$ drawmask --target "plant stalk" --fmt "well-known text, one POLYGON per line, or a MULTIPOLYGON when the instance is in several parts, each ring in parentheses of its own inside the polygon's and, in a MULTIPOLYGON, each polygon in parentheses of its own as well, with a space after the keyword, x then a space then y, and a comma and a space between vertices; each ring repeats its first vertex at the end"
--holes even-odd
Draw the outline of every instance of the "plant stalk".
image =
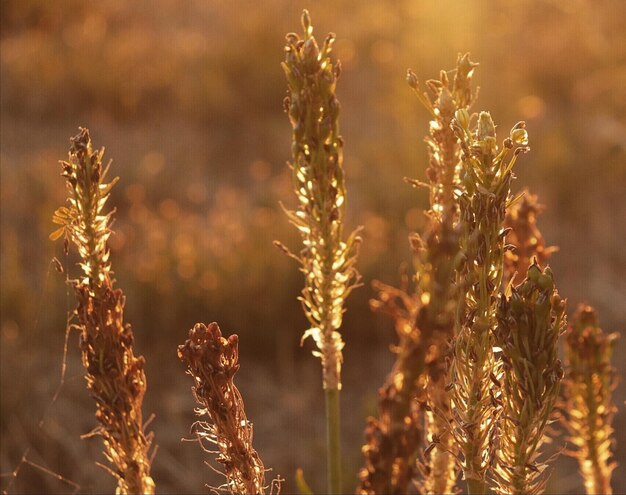
POLYGON ((328 492, 332 495, 341 494, 341 458, 340 435, 340 390, 329 388, 325 390, 326 413, 327 435, 327 455, 328 477, 328 492))
POLYGON ((486 483, 482 481, 475 479, 468 479, 467 481, 468 495, 484 495, 486 492, 486 483))

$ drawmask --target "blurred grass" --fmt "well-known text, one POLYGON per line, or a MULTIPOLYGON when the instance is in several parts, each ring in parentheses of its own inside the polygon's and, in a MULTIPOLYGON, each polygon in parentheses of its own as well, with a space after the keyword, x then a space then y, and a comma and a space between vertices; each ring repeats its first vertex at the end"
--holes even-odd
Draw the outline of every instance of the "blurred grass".
MULTIPOLYGON (((147 412, 157 412, 154 427, 160 447, 153 469, 159 492, 200 492, 204 482, 215 481, 195 445, 179 444, 193 418, 189 382, 175 358, 175 348, 195 321, 218 321, 224 330, 241 336, 242 366, 238 382, 256 428, 256 443, 265 463, 287 478, 286 491, 292 490, 295 467, 302 466, 309 482, 324 476, 322 415, 316 363, 297 345, 305 323, 296 299, 302 280, 295 266, 272 247, 272 239, 298 241, 276 206, 279 199, 293 205, 288 167, 290 129, 281 107, 286 88, 280 68, 284 34, 297 29, 300 9, 309 7, 319 35, 337 32, 336 52, 344 67, 339 86, 348 188, 349 226, 366 225, 360 268, 366 283, 376 278, 395 283, 399 264, 408 260, 407 232, 422 227, 425 196, 402 184, 402 176, 424 177, 427 117, 403 81, 407 66, 425 80, 454 65, 458 51, 470 51, 481 64, 476 77, 482 87, 476 109, 488 109, 503 128, 527 119, 532 151, 522 159, 516 188, 528 185, 548 208, 540 223, 548 243, 562 247, 551 263, 563 296, 597 306, 604 329, 620 331, 626 321, 626 222, 626 4, 618 0, 449 1, 315 2, 267 0, 262 6, 241 0, 218 2, 161 0, 154 2, 3 0, 0 24, 1 182, 1 367, 0 472, 11 471, 28 445, 35 459, 93 492, 112 486, 105 473, 87 460, 99 458, 97 442, 78 439, 93 426, 91 403, 84 392, 74 335, 70 336, 69 375, 58 402, 50 408, 44 428, 36 426, 58 385, 66 312, 72 308, 61 276, 49 268, 51 257, 63 255, 47 240, 52 212, 65 197, 57 161, 65 157, 69 138, 80 124, 90 127, 96 145, 105 145, 115 174, 122 177, 112 200, 118 209, 111 242, 114 270, 128 297, 127 312, 138 336, 138 348, 148 359, 147 412)), ((390 326, 367 310, 368 286, 356 292, 346 315, 345 452, 347 456, 346 490, 352 490, 365 416, 373 409, 375 393, 389 367, 390 326)), ((59 492, 67 486, 26 466, 13 488, 21 492, 59 492)), ((572 462, 562 460, 550 490, 574 493, 582 489, 572 462)), ((617 416, 618 459, 626 460, 623 412, 617 416)), ((626 477, 616 471, 615 491, 626 490, 626 477)), ((617 404, 624 404, 624 387, 617 391, 617 404)), ((72 257, 65 264, 75 274, 72 257)))

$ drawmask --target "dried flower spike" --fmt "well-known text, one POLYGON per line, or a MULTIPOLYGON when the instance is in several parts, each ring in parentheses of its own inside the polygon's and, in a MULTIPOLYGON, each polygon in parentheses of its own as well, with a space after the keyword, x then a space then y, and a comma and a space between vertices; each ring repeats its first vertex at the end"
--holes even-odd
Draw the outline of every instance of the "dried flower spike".
POLYGON ((194 425, 199 442, 211 444, 204 449, 210 452, 215 445, 218 449, 217 462, 222 465, 227 482, 226 489, 229 493, 240 494, 261 495, 265 493, 265 467, 252 445, 253 431, 252 423, 246 418, 242 397, 233 380, 235 374, 239 368, 238 357, 238 335, 233 335, 224 339, 217 323, 212 323, 207 326, 198 322, 189 332, 189 337, 184 344, 178 347, 178 356, 187 368, 187 373, 194 379, 193 393, 201 408, 197 409, 198 415, 207 415, 210 421, 198 421, 194 425))
POLYGON ((474 65, 466 54, 458 57, 454 80, 450 81, 446 72, 442 71, 439 80, 426 81, 430 93, 421 93, 417 76, 409 69, 407 81, 431 115, 430 133, 426 140, 429 152, 428 183, 405 178, 412 185, 428 187, 430 194, 429 224, 423 239, 414 233, 409 239, 415 253, 417 283, 413 292, 408 292, 408 275, 404 276, 403 286, 398 289, 377 282, 374 286, 378 291, 378 299, 371 301, 372 309, 389 314, 394 320, 399 339, 396 362, 380 393, 378 419, 370 418, 366 430, 366 444, 363 448, 366 463, 360 474, 359 493, 407 493, 418 468, 423 477, 417 484, 422 493, 450 493, 454 491, 457 476, 454 439, 450 431, 451 417, 451 396, 449 386, 449 351, 454 332, 454 318, 456 307, 456 290, 454 286, 454 268, 458 260, 459 242, 454 226, 458 216, 458 205, 454 192, 458 187, 461 164, 461 147, 451 124, 457 110, 467 110, 476 95, 470 88, 474 65), (428 440, 423 462, 414 463, 424 438, 428 440), (425 412, 414 406, 417 397, 424 406, 425 412))
MULTIPOLYGON (((477 63, 472 62, 467 54, 458 56, 454 77, 451 81, 446 71, 441 71, 439 80, 425 81, 429 92, 421 94, 416 83, 417 78, 409 71, 409 82, 422 102, 430 112, 432 116, 426 141, 429 155, 429 165, 426 172, 430 194, 430 205, 429 216, 432 222, 442 223, 442 230, 455 231, 459 218, 459 206, 456 192, 460 187, 460 173, 462 169, 461 147, 452 123, 456 115, 466 115, 469 126, 469 111, 477 96, 478 91, 472 88, 472 79, 477 63)), ((421 492, 426 494, 453 493, 457 476, 456 456, 457 446, 451 433, 452 413, 449 366, 450 356, 442 352, 430 367, 427 388, 427 397, 430 407, 425 413, 426 439, 429 443, 420 468, 422 475, 419 485, 421 492)), ((433 314, 438 312, 437 319, 448 322, 447 331, 441 334, 438 348, 448 348, 454 336, 454 314, 457 306, 449 297, 447 307, 436 306, 437 298, 429 311, 433 314)), ((453 276, 445 280, 439 280, 436 287, 456 293, 453 276)), ((456 236, 456 249, 458 252, 458 236, 456 236)))
POLYGON ((553 253, 559 249, 554 246, 545 247, 545 241, 541 232, 537 226, 537 217, 544 211, 544 206, 538 202, 537 196, 524 189, 520 195, 518 200, 508 208, 504 225, 511 229, 507 236, 507 243, 514 249, 508 249, 505 253, 505 273, 504 282, 505 286, 510 280, 515 285, 522 282, 528 269, 532 265, 534 260, 541 266, 545 266, 553 253))
POLYGON ((566 377, 564 381, 565 411, 564 423, 570 434, 570 442, 576 447, 572 455, 577 458, 587 494, 611 494, 611 475, 617 464, 613 459, 611 451, 614 443, 612 423, 616 408, 612 400, 612 393, 617 384, 616 373, 611 363, 615 340, 619 337, 617 333, 607 334, 599 327, 594 309, 580 304, 566 333, 565 346, 566 377))
POLYGON ((416 398, 424 399, 424 381, 422 375, 425 369, 425 348, 420 345, 420 335, 414 324, 419 306, 416 296, 407 292, 408 278, 405 273, 402 288, 396 288, 377 282, 373 284, 378 293, 378 298, 370 301, 371 310, 387 314, 393 318, 399 341, 395 363, 384 384, 379 390, 378 416, 368 418, 365 430, 365 443, 361 449, 364 459, 364 465, 359 474, 359 485, 356 492, 363 495, 370 494, 403 494, 407 493, 415 473, 414 462, 423 437, 420 408, 416 398))
POLYGON ((477 91, 472 89, 472 79, 474 70, 479 64, 470 61, 469 53, 458 56, 454 78, 451 82, 446 71, 441 71, 440 79, 425 81, 429 92, 421 92, 417 77, 409 68, 407 80, 420 101, 432 115, 429 128, 429 135, 425 140, 428 147, 429 165, 426 171, 430 196, 430 214, 450 226, 456 221, 458 214, 458 202, 454 196, 459 180, 459 174, 461 170, 461 154, 457 136, 451 125, 457 111, 462 110, 465 115, 477 97, 477 91))
POLYGON ((142 403, 146 388, 143 356, 134 357, 132 346, 134 338, 131 326, 124 322, 123 313, 125 299, 121 289, 114 289, 107 245, 112 212, 102 213, 115 179, 105 184, 108 167, 102 168, 103 149, 94 152, 88 130, 81 128, 79 134, 72 139, 68 162, 62 162, 62 175, 67 181, 69 207, 61 207, 54 213, 53 222, 62 226, 50 236, 53 240, 64 236, 76 245, 82 261, 83 278, 72 281, 78 305, 75 313, 80 331, 80 346, 83 364, 86 370, 87 387, 97 404, 96 417, 100 423, 93 433, 102 436, 105 446, 105 455, 113 466, 112 472, 118 479, 117 494, 154 494, 154 483, 150 475, 150 459, 148 454, 153 435, 145 435, 142 417, 142 403))
MULTIPOLYGON (((443 229, 440 224, 434 223, 422 241, 423 247, 418 254, 420 267, 415 294, 409 295, 405 287, 398 289, 378 283, 374 286, 379 290, 378 299, 371 301, 372 309, 390 314, 394 320, 399 339, 395 364, 386 381, 379 391, 379 418, 369 418, 365 432, 366 442, 362 449, 366 464, 360 472, 358 494, 409 493, 416 472, 416 459, 423 440, 422 414, 419 406, 421 402, 428 409, 431 396, 427 395, 428 390, 445 381, 447 373, 447 354, 454 322, 455 292, 452 283, 458 250, 458 240, 454 232, 443 229)), ((436 453, 431 449, 430 455, 438 456, 437 467, 447 478, 436 480, 452 491, 456 477, 453 459, 449 459, 442 454, 450 455, 442 444, 436 453)), ((449 436, 444 408, 446 401, 433 401, 434 409, 430 413, 431 421, 442 427, 439 433, 446 445, 449 436), (442 418, 445 428, 437 422, 442 418)))
POLYGON ((505 139, 502 148, 498 148, 494 123, 488 112, 480 112, 475 129, 470 127, 470 119, 466 110, 458 110, 453 124, 462 149, 463 168, 459 193, 459 222, 463 260, 458 270, 456 283, 459 291, 459 305, 455 327, 455 346, 452 374, 454 387, 453 400, 456 427, 454 432, 462 454, 461 464, 470 493, 484 493, 486 486, 486 474, 492 453, 488 441, 497 413, 491 393, 491 375, 498 377, 499 373, 493 354, 493 330, 496 324, 497 296, 503 280, 503 262, 506 232, 503 226, 507 207, 510 201, 510 187, 513 176, 512 170, 519 153, 527 151, 527 137, 523 122, 518 123, 510 133, 522 130, 524 135, 505 139), (506 159, 513 148, 513 157, 506 159))
POLYGON ((339 103, 334 92, 340 67, 330 59, 334 35, 329 34, 320 50, 312 33, 311 19, 305 10, 301 18, 304 31, 303 40, 296 34, 287 34, 283 68, 287 78, 289 95, 285 100, 285 107, 293 128, 292 151, 292 164, 294 186, 299 205, 296 211, 285 211, 291 222, 301 233, 304 247, 297 258, 305 277, 305 285, 301 299, 310 327, 302 338, 313 337, 318 350, 313 353, 321 359, 323 375, 323 386, 326 392, 329 435, 329 477, 331 481, 330 492, 340 492, 339 416, 339 391, 341 387, 341 370, 343 341, 340 332, 345 300, 360 280, 355 266, 360 238, 357 230, 343 240, 344 211, 346 195, 342 162, 342 141, 338 128, 339 103))
POLYGON ((499 444, 496 450, 496 463, 492 478, 497 492, 502 494, 529 495, 543 493, 547 479, 547 464, 540 459, 540 448, 545 439, 546 427, 553 416, 553 408, 558 397, 563 368, 557 356, 557 342, 565 327, 565 301, 560 298, 555 288, 553 277, 549 267, 542 272, 536 263, 528 269, 526 281, 513 288, 510 296, 501 295, 497 315, 498 322, 495 343, 501 350, 500 356, 503 370, 501 395, 502 409, 498 422, 498 432, 499 444))

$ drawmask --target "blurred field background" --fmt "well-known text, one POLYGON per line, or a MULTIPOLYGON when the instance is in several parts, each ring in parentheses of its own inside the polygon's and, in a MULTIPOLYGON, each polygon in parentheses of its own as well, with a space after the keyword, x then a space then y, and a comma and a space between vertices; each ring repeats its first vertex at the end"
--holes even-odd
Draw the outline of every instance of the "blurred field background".
MULTIPOLYGON (((96 146, 104 145, 120 180, 111 202, 118 208, 111 245, 115 274, 127 297, 126 313, 137 335, 136 351, 147 358, 148 385, 144 414, 157 413, 152 425, 159 447, 152 469, 159 493, 201 493, 220 480, 202 463, 207 458, 194 443, 181 443, 194 419, 189 380, 175 354, 195 321, 218 321, 225 332, 240 334, 242 367, 236 379, 255 427, 255 444, 267 466, 287 479, 284 493, 294 493, 293 473, 300 466, 315 490, 325 486, 325 436, 319 362, 298 344, 306 323, 296 298, 303 283, 296 266, 271 245, 276 238, 297 249, 299 239, 278 207, 278 200, 294 204, 286 162, 290 149, 290 126, 281 108, 286 86, 280 64, 285 33, 298 30, 301 8, 310 8, 318 39, 331 30, 337 33, 336 53, 344 68, 339 84, 348 192, 349 228, 362 223, 366 230, 359 267, 367 284, 350 298, 343 331, 347 342, 342 395, 346 492, 355 487, 365 417, 375 412, 377 391, 391 365, 394 333, 389 322, 369 312, 370 282, 375 278, 395 284, 401 262, 410 262, 407 234, 422 227, 426 195, 403 184, 403 176, 424 178, 428 116, 404 82, 407 67, 413 68, 422 81, 454 67, 458 51, 469 51, 481 64, 475 76, 481 91, 475 110, 489 109, 504 133, 520 118, 527 121, 532 151, 522 159, 515 188, 530 187, 548 208, 539 223, 548 242, 561 248, 550 263, 571 311, 582 300, 596 306, 605 330, 622 330, 626 319, 626 3, 620 0, 377 1, 159 1, 1 0, 1 369, 0 472, 12 472, 27 447, 30 459, 79 484, 81 492, 112 492, 115 482, 92 461, 103 461, 99 439, 79 440, 95 425, 92 400, 86 394, 75 333, 70 334, 67 376, 57 402, 50 404, 60 379, 66 316, 74 304, 62 277, 50 265, 56 254, 75 276, 75 259, 49 240, 52 212, 66 198, 59 165, 79 124, 90 128, 96 146)), ((10 487, 11 493, 67 493, 72 487, 26 464, 10 487)), ((549 486, 549 493, 581 493, 582 485, 573 462, 562 455, 549 486)), ((624 385, 616 393, 617 460, 626 465, 624 385)), ((626 469, 614 474, 615 493, 626 493, 626 469)), ((626 371, 623 338, 614 359, 623 376, 626 371)), ((4 488, 12 477, 0 479, 4 488)))

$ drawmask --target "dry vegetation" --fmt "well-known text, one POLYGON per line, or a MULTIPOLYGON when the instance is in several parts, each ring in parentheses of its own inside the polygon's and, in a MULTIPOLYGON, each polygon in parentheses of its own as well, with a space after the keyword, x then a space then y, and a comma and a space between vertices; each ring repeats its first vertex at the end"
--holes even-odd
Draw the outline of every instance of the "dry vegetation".
MULTIPOLYGON (((510 2, 501 4, 512 18, 503 36, 516 40, 509 53, 493 47, 494 34, 461 35, 447 23, 456 7, 443 1, 440 11, 401 2, 375 7, 343 1, 320 12, 320 24, 341 31, 317 44, 308 11, 301 15, 303 35, 288 33, 284 50, 287 97, 282 104, 292 128, 290 167, 279 166, 289 148, 279 102, 285 85, 277 65, 279 31, 289 29, 301 7, 292 5, 273 23, 278 0, 269 2, 268 13, 251 13, 239 5, 178 8, 167 0, 153 12, 106 2, 94 8, 69 0, 62 7, 35 1, 2 5, 2 94, 2 488, 6 493, 113 490, 109 475, 117 481, 117 493, 199 492, 210 488, 231 493, 513 493, 620 493, 625 479, 615 468, 621 461, 619 366, 610 362, 621 340, 600 328, 595 310, 584 303, 573 313, 565 300, 593 302, 608 329, 623 326, 623 223, 616 221, 626 209, 620 190, 626 176, 626 130, 623 73, 626 12, 620 4, 595 8, 581 0, 577 13, 546 0, 533 0, 534 10, 510 2), (117 186, 86 128, 71 139, 69 159, 60 163, 68 194, 65 200, 50 170, 65 133, 78 119, 114 150, 117 186), (46 236, 51 212, 64 248, 48 266, 43 289, 41 260, 53 258, 46 236), (440 71, 437 79, 419 80, 465 46, 483 65, 459 54, 455 69, 440 71), (305 274, 300 300, 306 323, 294 301, 302 278, 271 246, 273 241, 305 274), (300 249, 277 206, 278 202, 303 242, 300 249), (507 132, 492 119, 512 122, 518 112, 524 119, 507 132), (306 356, 310 335, 323 372, 306 356), (384 334, 388 318, 374 319, 370 310, 391 318, 396 336, 384 334), (196 411, 175 350, 192 380, 196 411), (224 337, 217 323, 201 324, 208 317, 239 333, 224 337), (237 44, 227 41, 229 25, 240 25, 237 44), (443 41, 424 52, 422 44, 436 33, 443 41), (401 85, 403 65, 420 62, 401 85), (564 56, 567 47, 578 50, 577 66, 564 56), (419 34, 411 25, 437 18, 419 34), (391 281, 401 264, 399 288, 378 280, 391 281), (180 443, 190 428, 197 446, 180 443), (425 153, 414 143, 417 134, 425 134, 425 153), (37 63, 25 63, 19 53, 33 54, 37 63), (341 17, 342 9, 352 12, 350 24, 341 17), (411 89, 423 109, 411 106, 411 89), (478 98, 477 76, 485 89, 478 98), (364 225, 345 234, 346 225, 364 225)), ((496 13, 466 11, 463 25, 504 24, 496 13)))

